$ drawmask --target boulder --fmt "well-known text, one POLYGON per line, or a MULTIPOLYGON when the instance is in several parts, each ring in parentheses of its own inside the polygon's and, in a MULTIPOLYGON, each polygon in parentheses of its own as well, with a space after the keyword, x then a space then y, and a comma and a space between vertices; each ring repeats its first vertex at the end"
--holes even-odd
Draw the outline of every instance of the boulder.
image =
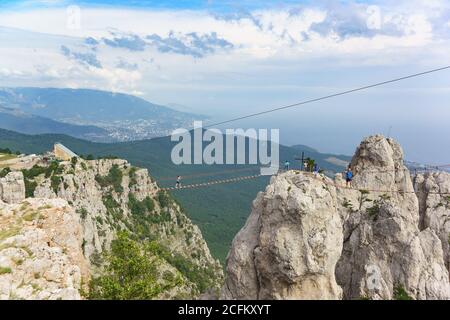
POLYGON ((245 226, 235 238, 227 260, 227 279, 221 296, 225 299, 341 299, 342 291, 336 282, 334 269, 341 253, 343 238, 341 221, 335 205, 336 199, 336 191, 311 175, 289 172, 274 178, 264 192, 259 195, 254 203, 252 212, 245 226))
POLYGON ((5 202, 11 204, 20 202, 25 199, 25 187, 24 178, 22 172, 10 172, 4 177, 0 179, 0 199, 5 202))
POLYGON ((450 184, 450 173, 444 172, 427 172, 417 174, 414 179, 414 183, 419 201, 420 227, 422 229, 430 228, 438 235, 441 240, 445 263, 448 271, 450 268, 450 184))
POLYGON ((88 283, 89 277, 88 264, 82 252, 82 228, 78 216, 65 200, 58 199, 27 199, 21 203, 12 205, 4 204, 0 205, 0 232, 2 236, 0 240, 0 267, 3 271, 0 275, 0 299, 24 299, 28 300, 43 299, 62 299, 77 300, 81 299, 82 282, 88 283))
MULTIPOLYGON (((392 139, 387 139, 380 135, 365 138, 356 151, 350 166, 354 172, 353 188, 359 193, 357 203, 348 211, 352 212, 348 219, 343 220, 345 236, 343 253, 336 270, 338 282, 344 289, 344 297, 348 299, 368 298, 373 299, 399 299, 398 292, 405 291, 412 299, 450 299, 450 288, 448 280, 448 273, 443 262, 443 252, 440 245, 436 248, 431 247, 441 242, 432 229, 419 231, 419 203, 415 193, 409 171, 403 162, 403 152, 401 146, 392 139)), ((344 192, 338 191, 339 202, 344 202, 344 192)))

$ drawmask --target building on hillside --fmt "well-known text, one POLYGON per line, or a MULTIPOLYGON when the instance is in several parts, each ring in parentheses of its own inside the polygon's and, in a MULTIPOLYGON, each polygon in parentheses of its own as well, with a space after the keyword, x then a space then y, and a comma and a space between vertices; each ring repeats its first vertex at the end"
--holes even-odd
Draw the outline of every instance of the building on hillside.
POLYGON ((61 160, 66 161, 70 160, 74 157, 78 157, 78 155, 60 143, 55 143, 54 146, 54 154, 55 158, 61 160))

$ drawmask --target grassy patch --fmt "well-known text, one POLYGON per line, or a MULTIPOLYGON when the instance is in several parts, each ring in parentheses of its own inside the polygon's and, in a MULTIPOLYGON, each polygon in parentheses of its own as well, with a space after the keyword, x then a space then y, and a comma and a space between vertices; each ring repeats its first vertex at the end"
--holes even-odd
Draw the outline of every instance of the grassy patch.
POLYGON ((77 162, 78 164, 78 157, 72 157, 71 160, 71 165, 74 170, 76 167, 77 162))
POLYGON ((79 208, 81 209, 77 209, 76 211, 79 215, 80 214, 81 219, 84 220, 86 217, 88 213, 87 209, 83 208, 79 208))
POLYGON ((107 210, 108 215, 112 217, 115 222, 121 221, 123 218, 123 211, 119 204, 113 197, 111 193, 108 194, 102 197, 102 199, 103 203, 107 210))
POLYGON ((384 194, 380 196, 381 199, 385 201, 387 201, 391 199, 391 196, 387 194, 384 194))
POLYGON ((123 174, 118 165, 113 165, 109 171, 108 175, 106 176, 96 175, 95 179, 99 185, 103 188, 108 188, 106 187, 112 186, 114 190, 118 193, 124 192, 121 183, 122 185, 123 174))
POLYGON ((15 245, 13 244, 1 244, 0 247, 0 251, 10 248, 15 248, 15 245))
POLYGON ((342 205, 344 205, 342 206, 350 210, 351 212, 353 209, 353 205, 349 199, 346 198, 345 197, 342 205))
POLYGON ((95 251, 90 257, 90 262, 95 266, 99 267, 101 266, 103 262, 103 258, 101 254, 96 250, 95 251))
POLYGON ((171 253, 168 249, 154 241, 149 244, 149 249, 155 254, 156 254, 167 261, 189 280, 196 285, 198 292, 204 292, 205 290, 214 286, 215 272, 212 268, 208 267, 201 267, 197 266, 189 260, 184 257, 180 255, 175 253, 171 253))
POLYGON ((18 234, 20 230, 21 229, 17 226, 11 228, 3 230, 0 231, 0 241, 10 237, 12 237, 18 234))
POLYGON ((367 209, 366 211, 369 216, 370 217, 376 220, 380 211, 380 205, 378 201, 375 201, 373 206, 368 208, 367 209))
POLYGON ((40 207, 39 206, 38 210, 47 210, 52 208, 52 206, 50 205, 45 205, 40 207))
POLYGON ((20 209, 21 211, 25 211, 30 205, 30 203, 26 202, 25 202, 21 204, 20 209))
POLYGON ((27 198, 31 198, 34 197, 34 193, 37 186, 37 184, 35 181, 31 181, 31 180, 26 179, 24 180, 25 186, 25 190, 26 196, 27 198))
POLYGON ((23 215, 22 219, 28 222, 35 220, 39 215, 39 212, 35 211, 33 211, 28 213, 24 215, 23 215))
POLYGON ((130 188, 135 185, 137 184, 137 180, 136 171, 139 170, 135 167, 131 167, 129 171, 129 179, 130 177, 129 186, 130 188))
POLYGON ((157 199, 161 207, 161 208, 165 208, 169 206, 170 204, 170 198, 166 192, 161 190, 160 190, 157 195, 157 199))
MULTIPOLYGON (((15 153, 9 148, 0 148, 0 156, 2 156, 11 155, 15 153)), ((15 152, 16 155, 20 155, 20 152, 18 151, 15 152)))
POLYGON ((17 155, 9 154, 3 154, 1 155, 0 156, 0 161, 5 161, 17 158, 17 155))
POLYGON ((12 272, 11 268, 7 267, 6 268, 4 267, 0 267, 0 275, 12 273, 12 272))
POLYGON ((11 169, 8 167, 4 168, 4 169, 0 171, 0 178, 2 178, 6 176, 7 174, 11 172, 11 169))
POLYGON ((21 246, 20 249, 24 250, 28 255, 30 257, 34 256, 33 255, 33 253, 30 248, 29 248, 25 246, 21 246))
POLYGON ((51 183, 54 191, 57 192, 57 187, 60 185, 55 186, 59 177, 54 179, 53 176, 63 173, 63 167, 58 164, 60 162, 54 161, 47 167, 43 167, 36 165, 29 169, 23 169, 22 172, 24 177, 26 192, 26 197, 34 197, 34 192, 38 184, 33 180, 37 177, 44 174, 46 178, 52 177, 51 183))
POLYGON ((59 193, 58 192, 59 187, 62 181, 62 177, 56 175, 52 175, 54 176, 51 176, 51 187, 55 194, 59 193))
POLYGON ((36 292, 42 290, 41 288, 38 284, 32 283, 31 286, 33 288, 33 292, 36 292))
POLYGON ((413 300, 413 298, 409 296, 405 289, 401 286, 398 286, 394 288, 394 299, 397 300, 413 300))

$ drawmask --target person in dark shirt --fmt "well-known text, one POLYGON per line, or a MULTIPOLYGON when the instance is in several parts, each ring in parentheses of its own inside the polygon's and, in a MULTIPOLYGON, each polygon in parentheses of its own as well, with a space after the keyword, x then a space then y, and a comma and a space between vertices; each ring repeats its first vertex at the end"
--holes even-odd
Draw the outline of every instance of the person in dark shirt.
POLYGON ((352 185, 353 173, 351 168, 349 166, 346 172, 346 185, 347 187, 351 187, 352 185))

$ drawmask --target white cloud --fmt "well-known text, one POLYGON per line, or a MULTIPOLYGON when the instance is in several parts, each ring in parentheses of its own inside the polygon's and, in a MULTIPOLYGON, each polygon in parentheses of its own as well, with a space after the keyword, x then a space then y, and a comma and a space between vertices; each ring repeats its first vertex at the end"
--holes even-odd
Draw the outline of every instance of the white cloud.
POLYGON ((291 88, 303 70, 321 70, 360 66, 405 66, 432 65, 439 61, 443 64, 448 63, 449 31, 443 33, 442 27, 446 22, 450 9, 445 1, 428 1, 417 0, 406 2, 380 2, 380 30, 371 30, 367 26, 367 4, 343 4, 327 6, 314 5, 298 8, 257 10, 248 14, 231 18, 220 17, 203 11, 173 10, 149 10, 82 8, 80 30, 66 29, 66 9, 39 9, 0 12, 0 85, 16 84, 25 79, 27 85, 86 87, 139 93, 159 99, 161 103, 175 102, 172 90, 192 89, 189 94, 196 95, 195 102, 206 104, 202 96, 206 91, 254 88, 268 84, 264 79, 278 79, 277 87, 291 88), (152 34, 162 39, 154 43, 147 39, 152 34), (220 40, 224 43, 227 50, 221 50, 220 40), (9 28, 18 28, 29 32, 13 30, 9 28), (61 51, 63 45, 67 50, 61 51))

